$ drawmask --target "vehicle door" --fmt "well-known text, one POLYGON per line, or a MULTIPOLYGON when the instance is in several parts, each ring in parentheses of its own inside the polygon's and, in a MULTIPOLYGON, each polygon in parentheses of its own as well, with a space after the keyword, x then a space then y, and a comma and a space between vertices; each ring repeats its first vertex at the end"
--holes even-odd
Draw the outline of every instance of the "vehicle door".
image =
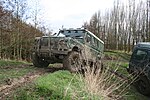
MULTIPOLYGON (((96 60, 96 56, 97 56, 99 52, 96 48, 97 48, 97 43, 95 43, 94 38, 91 34, 87 34, 89 33, 87 32, 85 40, 85 44, 87 45, 88 50, 90 50, 88 53, 88 57, 90 54, 90 58, 91 58, 95 61, 96 60)), ((87 51, 87 50, 86 49, 86 51, 87 51)))
POLYGON ((136 49, 133 53, 131 57, 129 65, 131 69, 135 72, 142 73, 148 65, 149 63, 149 61, 148 50, 144 49, 136 49))

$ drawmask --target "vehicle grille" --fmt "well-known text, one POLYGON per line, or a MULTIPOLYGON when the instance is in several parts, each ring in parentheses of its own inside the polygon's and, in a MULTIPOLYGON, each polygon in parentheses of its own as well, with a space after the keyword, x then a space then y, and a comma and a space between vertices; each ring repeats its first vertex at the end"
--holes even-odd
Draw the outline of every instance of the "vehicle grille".
POLYGON ((52 42, 51 43, 50 46, 51 44, 51 48, 52 50, 63 51, 67 51, 68 50, 67 43, 64 39, 54 39, 50 41, 52 42))

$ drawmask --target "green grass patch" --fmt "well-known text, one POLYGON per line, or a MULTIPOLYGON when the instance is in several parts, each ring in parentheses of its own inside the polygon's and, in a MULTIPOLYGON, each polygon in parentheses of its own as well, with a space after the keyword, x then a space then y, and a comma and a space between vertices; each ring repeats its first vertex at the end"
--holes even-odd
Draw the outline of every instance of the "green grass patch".
POLYGON ((13 60, 15 61, 11 60, 0 60, 0 67, 3 66, 11 66, 9 65, 13 66, 17 66, 23 64, 25 64, 25 62, 17 61, 13 60))
MULTIPOLYGON (((81 81, 79 75, 71 74, 70 72, 61 70, 63 71, 58 71, 53 73, 47 74, 40 77, 35 80, 34 83, 27 85, 19 89, 15 92, 14 93, 11 98, 13 98, 13 100, 50 100, 70 100, 74 99, 74 100, 78 99, 83 100, 106 100, 99 96, 93 95, 90 94, 85 91, 83 91, 84 85, 85 85, 83 81, 81 81)), ((142 95, 137 92, 136 91, 133 87, 129 87, 131 88, 127 88, 127 92, 123 97, 122 99, 125 100, 148 100, 147 97, 146 97, 142 95)))
MULTIPOLYGON (((67 71, 62 70, 52 73, 46 74, 38 78, 31 84, 24 86, 16 91, 9 97, 7 98, 11 98, 14 100, 73 100, 71 99, 76 100, 106 100, 104 99, 98 95, 93 95, 87 92, 85 88, 85 84, 80 75, 76 74, 73 74, 67 71)), ((115 70, 117 67, 117 71, 125 75, 128 75, 126 69, 128 65, 128 62, 130 58, 130 54, 125 53, 116 51, 108 51, 110 52, 105 52, 105 54, 111 57, 120 58, 121 60, 108 61, 104 62, 109 65, 106 66, 113 68, 115 70)), ((122 100, 148 100, 148 98, 138 93, 132 86, 126 87, 129 84, 125 84, 122 89, 126 88, 127 93, 123 95, 123 96, 122 100)), ((12 76, 11 73, 15 73, 17 71, 10 70, 13 72, 7 73, 9 72, 8 70, 2 74, 6 73, 11 75, 10 76, 4 75, 8 76, 6 77, 15 76, 15 74, 13 75, 12 76)), ((28 70, 28 67, 26 70, 24 69, 25 72, 18 71, 18 74, 23 73, 30 71, 30 66, 28 70)), ((16 74, 17 78, 19 75, 16 74)), ((50 67, 52 66, 53 68, 53 65, 50 65, 50 67)), ((32 70, 34 68, 31 68, 31 72, 32 70)))
MULTIPOLYGON (((84 82, 80 80, 80 75, 76 74, 71 74, 70 72, 61 70, 63 71, 58 71, 53 73, 44 75, 38 78, 34 81, 34 86, 33 84, 29 86, 29 85, 24 88, 20 89, 16 92, 14 93, 13 98, 19 100, 17 99, 28 100, 40 100, 42 98, 44 100, 74 100, 78 99, 83 100, 87 100, 91 99, 98 100, 100 99, 100 97, 95 95, 91 95, 85 91, 84 90, 84 82)), ((103 100, 102 98, 101 100, 103 100)))
POLYGON ((49 99, 62 99, 66 100, 67 99, 71 99, 71 94, 68 93, 70 90, 76 87, 76 88, 79 87, 79 83, 81 84, 83 83, 80 83, 77 76, 73 76, 76 74, 71 74, 70 72, 66 71, 58 71, 56 72, 51 74, 45 75, 39 78, 35 81, 36 85, 36 89, 38 94, 43 97, 45 97, 49 96, 49 99))
POLYGON ((104 64, 108 67, 109 67, 114 70, 115 70, 120 73, 124 75, 128 76, 128 72, 127 72, 126 68, 128 68, 129 62, 131 55, 132 54, 120 51, 105 51, 105 53, 104 53, 107 58, 107 55, 110 59, 111 57, 111 60, 104 60, 104 64))
POLYGON ((124 62, 117 60, 118 61, 114 60, 113 60, 111 61, 104 61, 104 65, 108 68, 109 68, 118 72, 125 75, 128 75, 127 68, 126 70, 127 66, 128 68, 129 62, 124 62))
POLYGON ((120 51, 106 51, 104 52, 106 59, 108 56, 108 58, 116 60, 114 59, 117 59, 125 61, 129 61, 130 60, 131 54, 129 53, 124 52, 120 51))
POLYGON ((76 98, 76 99, 84 95, 84 97, 86 93, 79 92, 78 90, 79 90, 83 89, 80 87, 84 84, 80 81, 79 80, 79 76, 78 76, 75 74, 71 74, 70 72, 66 71, 58 71, 53 73, 44 75, 38 78, 34 81, 34 85, 32 85, 29 87, 23 88, 17 91, 20 91, 18 96, 18 92, 14 93, 13 98, 18 99, 20 99, 19 100, 23 98, 23 100, 30 100, 32 97, 32 100, 35 100, 43 98, 45 100, 71 100, 76 98))

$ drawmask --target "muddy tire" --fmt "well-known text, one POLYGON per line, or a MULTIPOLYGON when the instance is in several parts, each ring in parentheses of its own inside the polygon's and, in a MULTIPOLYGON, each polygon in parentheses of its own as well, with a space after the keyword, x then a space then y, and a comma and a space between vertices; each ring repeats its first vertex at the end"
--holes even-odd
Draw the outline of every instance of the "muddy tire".
POLYGON ((77 72, 81 70, 81 65, 82 63, 80 53, 76 52, 77 51, 73 51, 71 52, 64 58, 63 63, 63 67, 71 72, 77 72))
POLYGON ((34 52, 32 55, 32 61, 34 66, 36 67, 40 67, 40 68, 44 67, 48 67, 49 63, 39 58, 37 54, 34 52))
POLYGON ((139 78, 135 81, 133 85, 134 85, 138 92, 146 96, 150 96, 150 80, 145 76, 139 76, 139 78))

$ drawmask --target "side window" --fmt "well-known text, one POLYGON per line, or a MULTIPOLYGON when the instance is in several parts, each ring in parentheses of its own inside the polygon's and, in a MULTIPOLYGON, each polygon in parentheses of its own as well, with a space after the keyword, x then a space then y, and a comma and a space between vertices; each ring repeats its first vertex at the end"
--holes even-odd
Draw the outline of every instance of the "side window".
POLYGON ((96 42, 98 42, 96 38, 94 37, 92 37, 92 44, 91 45, 96 49, 98 49, 98 43, 96 42))
POLYGON ((99 50, 101 47, 101 45, 99 41, 97 42, 98 48, 99 50))
POLYGON ((95 40, 93 39, 95 39, 92 35, 92 39, 91 44, 93 46, 95 46, 95 40))
POLYGON ((94 45, 96 48, 97 50, 98 48, 98 42, 96 38, 94 38, 94 45))
POLYGON ((88 34, 86 36, 86 42, 91 44, 92 40, 91 36, 88 34))
POLYGON ((137 50, 134 55, 133 54, 134 59, 139 60, 143 60, 147 59, 148 56, 146 51, 142 50, 137 50))

